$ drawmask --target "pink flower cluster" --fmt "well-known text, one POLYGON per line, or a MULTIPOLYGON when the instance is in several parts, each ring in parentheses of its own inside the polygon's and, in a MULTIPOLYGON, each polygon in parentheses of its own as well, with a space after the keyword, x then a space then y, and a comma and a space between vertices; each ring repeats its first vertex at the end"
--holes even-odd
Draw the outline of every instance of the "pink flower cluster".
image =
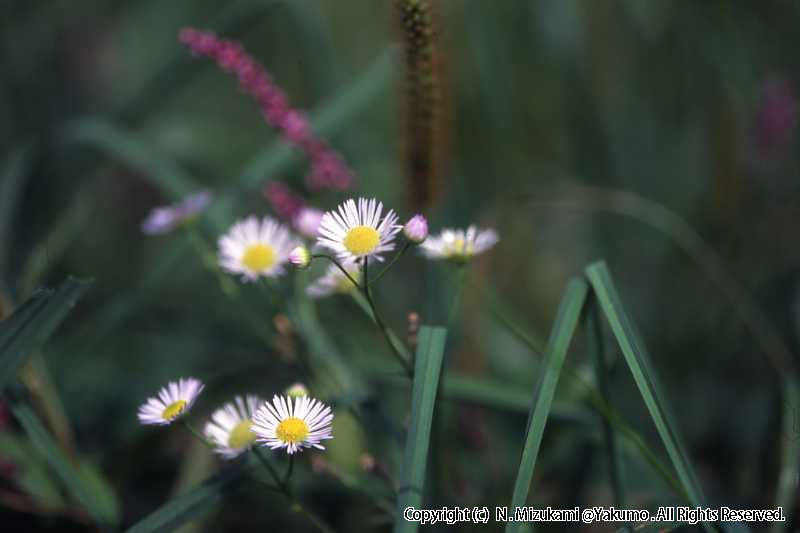
POLYGON ((352 186, 353 174, 339 154, 332 150, 326 141, 315 135, 305 114, 290 107, 285 93, 275 85, 267 71, 250 56, 238 42, 220 39, 215 33, 185 27, 179 34, 179 40, 190 48, 195 54, 209 57, 215 60, 220 68, 236 75, 242 88, 254 98, 261 108, 268 124, 280 131, 288 141, 303 151, 309 158, 311 165, 306 184, 313 190, 324 189, 347 190, 352 186))
POLYGON ((315 239, 323 213, 319 210, 307 206, 303 200, 282 183, 278 182, 272 182, 264 188, 263 193, 277 215, 282 218, 290 221, 295 229, 304 236, 315 239))

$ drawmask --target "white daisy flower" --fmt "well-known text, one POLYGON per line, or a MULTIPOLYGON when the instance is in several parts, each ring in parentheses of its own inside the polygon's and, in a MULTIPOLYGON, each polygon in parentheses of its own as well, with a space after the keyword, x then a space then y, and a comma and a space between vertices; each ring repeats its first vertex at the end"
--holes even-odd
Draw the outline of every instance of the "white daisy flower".
POLYGON ((336 210, 324 213, 318 231, 318 244, 334 251, 340 260, 347 261, 363 258, 373 258, 382 262, 381 254, 394 249, 394 237, 403 227, 397 224, 398 216, 390 209, 381 220, 383 204, 374 199, 368 200, 360 197, 357 204, 353 199, 348 200, 336 210))
POLYGON ((241 274, 244 281, 255 281, 259 276, 274 277, 283 274, 284 270, 283 266, 293 248, 298 244, 291 236, 287 228, 273 219, 267 216, 260 220, 256 216, 251 216, 234 224, 227 233, 220 237, 218 242, 220 257, 220 264, 223 269, 234 274, 241 274))
POLYGON ((463 262, 469 260, 474 256, 482 253, 493 247, 499 240, 498 234, 492 229, 479 229, 473 225, 465 229, 445 229, 438 235, 430 235, 420 246, 423 254, 427 257, 433 259, 446 259, 463 262))
MULTIPOLYGON (((312 298, 320 298, 336 294, 345 294, 357 288, 344 274, 336 265, 330 265, 324 275, 318 278, 306 288, 306 293, 312 298)), ((344 268, 353 279, 357 282, 361 283, 361 271, 356 263, 350 262, 343 265, 344 268)))
POLYGON ((331 425, 333 417, 331 409, 320 402, 307 396, 294 398, 275 395, 272 401, 264 403, 254 415, 252 430, 257 436, 257 441, 273 449, 286 448, 287 453, 291 455, 305 448, 313 447, 319 449, 325 449, 320 443, 324 440, 333 438, 331 425))
POLYGON ((253 424, 252 417, 263 402, 262 398, 252 395, 248 395, 244 397, 240 396, 235 397, 233 402, 227 403, 218 409, 211 415, 211 419, 204 428, 204 433, 214 446, 214 450, 225 459, 233 459, 248 449, 255 442, 256 437, 251 428, 253 424))
POLYGON ((194 378, 180 379, 176 382, 170 382, 158 392, 158 396, 149 398, 138 410, 138 417, 141 424, 168 425, 188 412, 194 402, 204 387, 202 382, 194 378))

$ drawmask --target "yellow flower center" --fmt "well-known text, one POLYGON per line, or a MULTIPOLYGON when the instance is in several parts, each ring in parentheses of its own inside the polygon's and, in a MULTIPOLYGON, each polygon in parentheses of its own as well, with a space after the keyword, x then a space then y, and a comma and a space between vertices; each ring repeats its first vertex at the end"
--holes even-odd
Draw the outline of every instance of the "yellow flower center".
POLYGON ((302 419, 291 417, 282 421, 276 428, 276 435, 282 442, 292 444, 303 441, 309 435, 309 427, 302 419))
POLYGON ((354 228, 350 230, 345 237, 343 243, 349 252, 355 255, 363 255, 372 251, 380 243, 380 237, 378 231, 371 227, 362 225, 354 228))
POLYGON ((228 446, 234 449, 239 449, 250 445, 256 440, 256 434, 251 431, 252 421, 248 419, 240 422, 236 425, 230 433, 228 439, 228 446))
POLYGON ((445 255, 450 258, 455 260, 466 259, 472 256, 474 252, 474 246, 472 241, 468 241, 463 238, 456 238, 445 252, 445 255))
POLYGON ((162 418, 167 421, 171 421, 182 413, 185 409, 187 404, 186 400, 177 400, 166 407, 162 413, 162 418))
POLYGON ((246 249, 241 261, 247 268, 253 271, 258 272, 266 270, 273 266, 276 258, 274 249, 270 246, 265 244, 253 244, 246 249))

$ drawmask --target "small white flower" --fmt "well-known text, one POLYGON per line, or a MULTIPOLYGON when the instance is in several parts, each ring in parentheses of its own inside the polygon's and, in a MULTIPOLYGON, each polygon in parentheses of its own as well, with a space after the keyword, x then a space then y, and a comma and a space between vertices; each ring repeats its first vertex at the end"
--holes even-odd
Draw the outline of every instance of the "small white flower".
POLYGON ((350 261, 362 258, 373 258, 382 262, 381 254, 393 250, 395 236, 402 228, 397 222, 399 217, 390 209, 381 220, 383 205, 374 199, 368 200, 359 197, 358 203, 352 199, 348 200, 337 209, 324 214, 319 227, 318 244, 333 251, 341 261, 350 261))
POLYGON ((227 403, 218 409, 211 415, 211 419, 204 428, 204 434, 214 445, 214 451, 226 459, 232 459, 248 449, 255 442, 256 437, 251 428, 253 424, 252 417, 263 402, 261 398, 251 395, 245 397, 239 396, 235 397, 233 402, 227 403))
POLYGON ((271 402, 264 403, 258 410, 254 416, 252 430, 257 436, 257 441, 273 449, 285 448, 288 454, 293 454, 305 448, 313 447, 319 449, 325 449, 320 443, 324 440, 333 438, 331 425, 333 417, 331 409, 320 402, 307 396, 294 398, 276 395, 271 402))
MULTIPOLYGON (((336 265, 330 265, 324 275, 317 279, 306 288, 306 293, 313 298, 319 298, 329 296, 333 294, 345 294, 357 288, 344 274, 336 265)), ((351 262, 343 265, 344 268, 356 282, 361 282, 361 272, 357 264, 351 262)))
POLYGON ((226 234, 220 237, 218 244, 220 256, 220 264, 223 269, 234 274, 241 274, 244 281, 255 281, 259 276, 270 277, 275 277, 284 273, 283 265, 288 259, 289 253, 297 244, 292 238, 287 228, 273 219, 267 216, 260 220, 253 215, 233 225, 226 234))
POLYGON ((485 229, 479 230, 473 225, 465 229, 444 229, 438 236, 430 235, 421 246, 422 253, 430 259, 447 259, 461 262, 466 261, 474 256, 482 253, 494 246, 499 240, 497 233, 492 229, 485 229))
POLYGON ((180 379, 176 382, 170 382, 158 392, 158 396, 149 398, 138 410, 139 421, 143 424, 168 425, 188 412, 194 402, 204 387, 202 382, 194 378, 180 379))

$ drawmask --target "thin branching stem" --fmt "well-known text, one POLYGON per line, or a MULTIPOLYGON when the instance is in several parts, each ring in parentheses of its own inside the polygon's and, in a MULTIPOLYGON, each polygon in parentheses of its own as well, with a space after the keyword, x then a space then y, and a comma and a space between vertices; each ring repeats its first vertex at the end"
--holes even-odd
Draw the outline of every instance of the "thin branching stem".
POLYGON ((363 290, 363 288, 350 274, 334 257, 324 254, 314 254, 310 256, 313 258, 320 258, 325 259, 329 261, 335 265, 347 278, 355 287, 363 290))
POLYGON ((409 240, 404 245, 392 259, 373 279, 369 281, 370 286, 371 285, 377 282, 400 258, 411 246, 412 244, 409 240))
POLYGON ((311 511, 302 505, 295 495, 290 483, 294 462, 294 456, 290 455, 288 468, 285 476, 282 480, 276 470, 258 447, 253 448, 254 453, 263 466, 265 467, 276 485, 275 489, 282 493, 290 501, 292 509, 303 514, 310 523, 318 530, 322 533, 336 533, 334 529, 311 511))
POLYGON ((185 428, 196 438, 200 441, 206 446, 210 449, 214 449, 214 445, 199 432, 191 425, 187 419, 183 419, 182 421, 185 428))
POLYGON ((363 284, 362 291, 372 312, 374 319, 396 359, 400 362, 409 377, 413 377, 413 368, 410 363, 400 352, 393 343, 388 329, 378 311, 371 294, 368 275, 368 260, 366 257, 363 262, 363 284))

